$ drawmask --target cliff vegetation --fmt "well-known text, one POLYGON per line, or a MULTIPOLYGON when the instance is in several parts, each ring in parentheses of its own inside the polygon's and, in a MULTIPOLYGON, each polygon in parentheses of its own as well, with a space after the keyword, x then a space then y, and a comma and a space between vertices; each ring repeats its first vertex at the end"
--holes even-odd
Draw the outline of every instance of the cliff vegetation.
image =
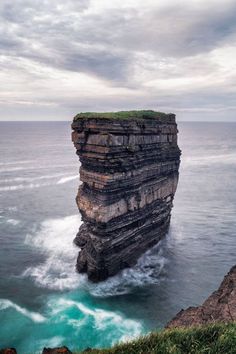
POLYGON ((169 116, 170 115, 162 112, 158 112, 151 110, 130 110, 132 111, 128 111, 108 112, 83 112, 78 114, 74 117, 74 121, 77 121, 78 119, 85 118, 97 118, 116 119, 129 119, 133 118, 140 119, 164 118, 169 116))
POLYGON ((86 350, 86 354, 236 354, 236 323, 230 323, 228 324, 213 324, 205 326, 193 327, 187 329, 177 328, 160 332, 152 333, 150 335, 142 337, 129 343, 117 345, 110 349, 94 350, 86 350))

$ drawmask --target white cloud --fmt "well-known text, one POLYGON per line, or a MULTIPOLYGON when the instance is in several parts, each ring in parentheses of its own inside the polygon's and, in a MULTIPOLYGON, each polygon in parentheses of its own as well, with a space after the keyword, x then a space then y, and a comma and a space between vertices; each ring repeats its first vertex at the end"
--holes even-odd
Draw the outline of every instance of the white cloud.
POLYGON ((39 3, 32 0, 15 0, 13 4, 6 0, 1 0, 0 5, 0 119, 69 119, 79 111, 128 109, 133 108, 149 108, 177 112, 179 119, 191 119, 194 111, 194 119, 207 119, 214 112, 213 119, 222 119, 224 110, 228 112, 227 119, 236 120, 235 99, 236 66, 235 62, 236 46, 236 2, 228 0, 223 3, 217 0, 204 1, 200 0, 182 1, 128 0, 124 2, 103 0, 81 1, 43 0, 39 3))

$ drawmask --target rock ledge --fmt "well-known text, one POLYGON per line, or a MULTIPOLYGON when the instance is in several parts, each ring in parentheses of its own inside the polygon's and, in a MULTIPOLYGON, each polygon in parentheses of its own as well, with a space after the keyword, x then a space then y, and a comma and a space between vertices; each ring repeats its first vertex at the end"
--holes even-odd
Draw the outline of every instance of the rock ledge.
POLYGON ((212 323, 221 322, 226 323, 236 321, 236 265, 231 268, 231 269, 225 277, 218 290, 212 293, 212 294, 201 306, 197 307, 190 307, 186 310, 182 310, 167 324, 166 328, 179 327, 185 327, 202 325, 212 323))

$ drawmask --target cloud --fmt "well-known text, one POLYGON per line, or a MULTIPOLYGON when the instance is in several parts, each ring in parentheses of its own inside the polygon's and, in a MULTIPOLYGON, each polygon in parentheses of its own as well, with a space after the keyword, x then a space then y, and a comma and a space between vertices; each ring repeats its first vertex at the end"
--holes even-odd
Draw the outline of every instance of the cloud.
POLYGON ((81 110, 110 110, 130 108, 153 108, 179 112, 180 118, 187 118, 187 113, 199 111, 199 119, 214 111, 214 118, 222 117, 222 108, 229 111, 229 119, 236 117, 234 107, 236 67, 234 58, 236 53, 236 1, 225 0, 224 5, 218 0, 167 1, 137 0, 118 1, 56 0, 16 0, 12 3, 7 0, 1 0, 0 5, 0 79, 2 84, 0 88, 0 119, 32 119, 32 108, 35 118, 54 118, 65 119, 81 110))

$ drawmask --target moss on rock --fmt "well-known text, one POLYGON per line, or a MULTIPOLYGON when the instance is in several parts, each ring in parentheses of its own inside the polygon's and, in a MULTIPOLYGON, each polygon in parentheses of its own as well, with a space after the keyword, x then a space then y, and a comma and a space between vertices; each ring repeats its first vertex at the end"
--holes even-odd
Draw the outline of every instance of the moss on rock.
POLYGON ((78 114, 74 117, 74 121, 76 121, 80 119, 89 118, 94 119, 98 118, 111 119, 157 119, 170 117, 170 116, 174 114, 168 114, 151 110, 133 110, 129 111, 108 112, 82 112, 78 114))

